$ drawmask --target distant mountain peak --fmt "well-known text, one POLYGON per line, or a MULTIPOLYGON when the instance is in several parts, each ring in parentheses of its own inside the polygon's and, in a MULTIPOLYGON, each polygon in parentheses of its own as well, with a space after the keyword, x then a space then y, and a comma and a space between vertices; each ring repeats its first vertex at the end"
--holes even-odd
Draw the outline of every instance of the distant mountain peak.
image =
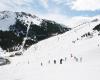
POLYGON ((2 49, 3 47, 3 49, 8 51, 19 50, 21 48, 20 46, 22 46, 24 40, 26 39, 26 41, 24 43, 24 47, 28 47, 33 44, 36 43, 37 43, 37 42, 50 37, 55 35, 63 33, 70 30, 72 28, 65 27, 65 26, 60 24, 53 21, 48 20, 44 19, 41 19, 35 15, 29 13, 21 12, 13 12, 7 11, 4 11, 0 12, 0 37, 1 41, 0 45, 2 49), (19 49, 18 48, 19 45, 19 49))

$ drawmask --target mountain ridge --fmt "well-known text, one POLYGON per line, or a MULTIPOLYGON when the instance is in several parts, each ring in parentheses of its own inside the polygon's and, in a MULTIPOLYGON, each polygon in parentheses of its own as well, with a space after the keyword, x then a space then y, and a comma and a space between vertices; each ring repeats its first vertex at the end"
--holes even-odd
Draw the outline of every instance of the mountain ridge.
POLYGON ((34 15, 23 12, 13 12, 7 11, 3 11, 1 12, 0 13, 0 32, 1 32, 0 34, 1 42, 0 46, 5 50, 9 51, 18 50, 21 48, 22 43, 25 37, 27 36, 27 40, 25 41, 24 48, 26 48, 37 42, 55 35, 63 33, 70 30, 72 28, 68 28, 63 25, 60 24, 55 22, 56 21, 45 20, 47 19, 41 19, 34 15), (10 37, 11 35, 12 37, 12 38, 10 37), (29 25, 29 30, 28 28, 29 25), (10 38, 7 38, 8 37, 10 38), (19 46, 19 49, 18 48, 19 46))

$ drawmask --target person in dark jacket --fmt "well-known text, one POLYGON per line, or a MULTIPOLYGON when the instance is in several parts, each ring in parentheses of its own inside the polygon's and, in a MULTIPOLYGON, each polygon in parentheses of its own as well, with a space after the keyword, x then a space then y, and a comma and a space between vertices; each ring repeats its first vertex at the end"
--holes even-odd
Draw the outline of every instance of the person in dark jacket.
POLYGON ((56 64, 56 60, 54 60, 54 64, 56 64))
POLYGON ((60 64, 62 64, 63 60, 64 59, 60 59, 60 64))

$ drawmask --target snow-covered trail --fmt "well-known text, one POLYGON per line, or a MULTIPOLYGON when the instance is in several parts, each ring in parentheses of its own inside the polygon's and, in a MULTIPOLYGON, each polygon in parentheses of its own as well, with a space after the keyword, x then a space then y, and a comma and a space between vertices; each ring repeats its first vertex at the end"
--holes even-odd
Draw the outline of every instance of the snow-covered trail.
POLYGON ((52 64, 54 65, 49 64, 49 65, 40 66, 39 64, 31 63, 27 64, 29 63, 25 63, 23 64, 21 63, 16 65, 12 65, 1 67, 0 68, 0 79, 3 80, 68 80, 66 79, 71 80, 100 80, 100 75, 99 77, 100 71, 100 65, 89 65, 77 63, 67 64, 68 63, 62 64, 54 64, 56 65, 52 64))

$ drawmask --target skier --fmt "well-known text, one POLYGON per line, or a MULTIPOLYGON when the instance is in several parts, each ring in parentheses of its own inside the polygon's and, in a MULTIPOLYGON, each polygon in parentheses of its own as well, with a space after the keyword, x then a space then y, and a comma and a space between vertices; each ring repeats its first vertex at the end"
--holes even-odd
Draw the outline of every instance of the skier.
POLYGON ((70 53, 71 59, 73 57, 72 53, 71 55, 70 53))
POLYGON ((41 61, 41 66, 43 66, 43 63, 41 61))
POLYGON ((28 63, 29 65, 29 61, 28 59, 28 63))
POLYGON ((54 60, 54 64, 56 64, 56 60, 54 60))
POLYGON ((77 63, 78 61, 78 59, 75 55, 74 58, 76 61, 77 63))
POLYGON ((67 57, 65 57, 65 62, 67 59, 67 57))
POLYGON ((50 60, 48 62, 50 65, 50 60))
POLYGON ((60 64, 62 64, 63 59, 60 59, 60 64))
POLYGON ((80 57, 80 62, 82 62, 82 57, 80 57))

